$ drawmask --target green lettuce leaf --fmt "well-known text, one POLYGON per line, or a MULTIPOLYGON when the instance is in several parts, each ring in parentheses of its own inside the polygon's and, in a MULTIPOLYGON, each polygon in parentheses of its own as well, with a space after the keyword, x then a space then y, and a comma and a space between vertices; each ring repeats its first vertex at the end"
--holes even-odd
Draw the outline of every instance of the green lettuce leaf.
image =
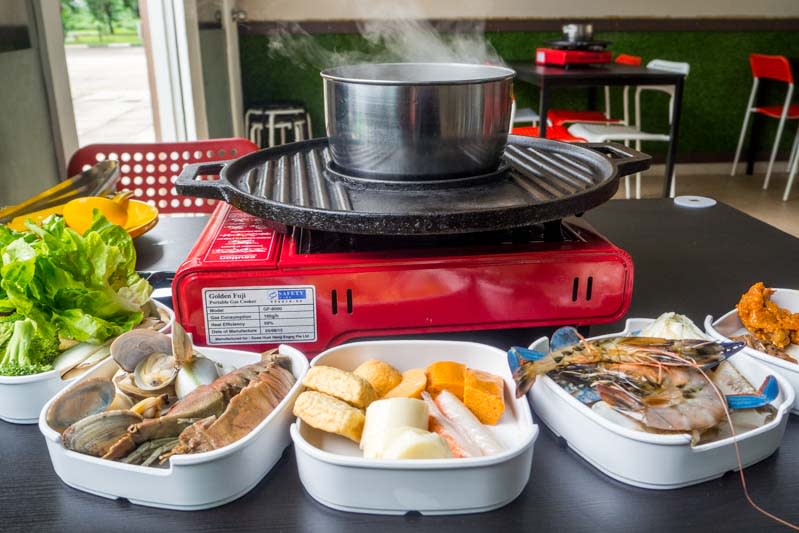
POLYGON ((16 313, 15 325, 21 319, 30 319, 32 323, 21 326, 17 335, 7 333, 9 326, 0 326, 0 348, 5 343, 7 349, 14 338, 16 368, 10 371, 8 364, 0 369, 0 374, 7 372, 17 375, 25 369, 43 368, 52 362, 35 358, 19 360, 21 351, 29 350, 32 341, 23 341, 22 337, 35 330, 36 346, 48 355, 54 339, 62 338, 94 343, 101 343, 134 327, 143 319, 142 306, 149 300, 152 290, 150 284, 135 272, 136 252, 131 238, 124 229, 111 223, 95 210, 91 227, 82 235, 67 227, 61 217, 51 216, 38 225, 27 222, 27 232, 16 232, 0 225, 0 314, 16 313))

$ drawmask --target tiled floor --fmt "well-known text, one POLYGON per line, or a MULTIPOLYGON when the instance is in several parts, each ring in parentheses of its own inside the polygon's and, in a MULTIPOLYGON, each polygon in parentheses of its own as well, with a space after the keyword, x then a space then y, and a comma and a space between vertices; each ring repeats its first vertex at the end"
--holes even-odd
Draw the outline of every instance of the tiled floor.
MULTIPOLYGON (((787 180, 785 172, 781 169, 773 171, 768 190, 762 190, 763 174, 756 174, 749 176, 742 174, 732 177, 727 174, 689 175, 678 176, 676 195, 694 195, 707 196, 728 204, 792 235, 799 238, 799 178, 795 179, 791 195, 786 203, 781 200, 787 180)), ((642 178, 642 198, 660 197, 662 185, 662 174, 653 174, 642 178)), ((625 198, 623 178, 616 198, 625 198)), ((635 179, 631 177, 630 182, 633 196, 635 179)))

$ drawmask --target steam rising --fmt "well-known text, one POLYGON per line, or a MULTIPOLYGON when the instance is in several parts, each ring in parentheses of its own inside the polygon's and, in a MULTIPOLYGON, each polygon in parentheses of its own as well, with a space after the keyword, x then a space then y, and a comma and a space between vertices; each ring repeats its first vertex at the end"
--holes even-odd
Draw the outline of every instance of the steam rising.
POLYGON ((296 23, 281 25, 270 38, 269 53, 289 57, 299 66, 309 67, 320 70, 337 66, 364 63, 413 62, 449 62, 505 65, 498 53, 484 38, 484 22, 466 21, 451 26, 452 32, 442 36, 426 19, 416 6, 397 0, 393 2, 370 2, 371 13, 363 13, 365 20, 357 25, 360 33, 368 44, 368 51, 338 51, 325 49, 296 23), (379 14, 381 19, 371 18, 379 14))

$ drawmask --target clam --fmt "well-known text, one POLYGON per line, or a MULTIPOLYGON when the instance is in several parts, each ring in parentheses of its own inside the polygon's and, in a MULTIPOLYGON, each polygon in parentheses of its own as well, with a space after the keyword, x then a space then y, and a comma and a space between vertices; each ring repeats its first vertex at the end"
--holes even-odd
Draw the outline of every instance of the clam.
POLYGON ((151 418, 159 418, 166 407, 168 398, 166 394, 145 398, 130 408, 130 410, 146 419, 151 418))
POLYGON ((130 397, 134 403, 146 398, 166 394, 171 397, 175 397, 174 387, 169 387, 159 390, 144 390, 136 386, 133 380, 133 375, 128 373, 121 369, 113 378, 113 381, 119 391, 130 397))
POLYGON ((105 378, 91 378, 80 382, 60 395, 50 406, 46 414, 46 421, 49 426, 60 433, 80 420, 92 415, 106 411, 114 401, 116 392, 114 385, 111 381, 105 378))
POLYGON ((191 339, 184 329, 179 323, 175 322, 173 326, 171 347, 172 349, 172 353, 178 362, 180 364, 192 360, 194 356, 193 344, 191 339))
POLYGON ((137 388, 146 391, 160 391, 170 385, 175 379, 178 372, 175 357, 163 352, 153 352, 140 361, 135 368, 133 372, 133 380, 137 388))
POLYGON ((112 403, 108 406, 107 410, 129 410, 133 407, 134 403, 130 397, 121 391, 117 390, 112 403))
POLYGON ((66 448, 73 451, 98 457, 104 456, 108 451, 127 431, 128 427, 142 421, 142 417, 135 413, 125 410, 118 410, 98 413, 80 420, 68 427, 62 434, 62 442, 66 448))
POLYGON ((133 372, 142 360, 154 353, 172 354, 172 343, 167 335, 146 329, 134 329, 117 337, 111 345, 111 355, 120 367, 128 372, 133 372))
POLYGON ((172 340, 172 350, 180 368, 175 381, 175 390, 179 399, 183 398, 199 386, 210 384, 219 377, 219 369, 216 363, 206 358, 194 350, 191 339, 180 324, 175 323, 173 327, 172 340))

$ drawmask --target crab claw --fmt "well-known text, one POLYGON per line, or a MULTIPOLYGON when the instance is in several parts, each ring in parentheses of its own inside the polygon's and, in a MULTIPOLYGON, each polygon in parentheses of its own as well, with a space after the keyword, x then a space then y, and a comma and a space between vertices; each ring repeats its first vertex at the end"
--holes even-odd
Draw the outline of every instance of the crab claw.
POLYGON ((578 344, 581 340, 581 336, 575 327, 567 326, 557 329, 552 335, 550 339, 550 347, 553 351, 557 350, 578 344))
POLYGON ((727 406, 732 409, 747 409, 761 407, 767 405, 776 399, 779 393, 779 386, 777 380, 773 375, 768 375, 759 388, 756 394, 746 394, 726 395, 727 406))

